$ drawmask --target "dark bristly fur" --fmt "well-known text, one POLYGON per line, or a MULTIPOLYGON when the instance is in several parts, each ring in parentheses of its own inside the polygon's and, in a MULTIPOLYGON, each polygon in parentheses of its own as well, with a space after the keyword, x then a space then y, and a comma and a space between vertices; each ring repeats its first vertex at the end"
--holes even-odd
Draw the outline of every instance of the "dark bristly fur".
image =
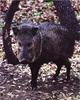
POLYGON ((40 68, 43 63, 47 63, 51 61, 52 62, 56 64, 57 66, 56 74, 54 76, 55 80, 56 79, 60 72, 61 67, 62 67, 64 64, 67 70, 67 78, 69 81, 70 77, 70 69, 71 63, 70 63, 68 58, 69 58, 73 55, 75 40, 74 34, 68 32, 68 31, 69 30, 64 27, 58 24, 54 24, 49 22, 43 22, 45 23, 41 23, 41 24, 36 26, 28 23, 22 24, 18 26, 13 28, 13 30, 19 44, 19 55, 18 57, 20 62, 24 64, 27 63, 30 65, 31 72, 32 76, 32 82, 31 80, 32 89, 36 88, 37 86, 37 80, 38 72, 40 68))

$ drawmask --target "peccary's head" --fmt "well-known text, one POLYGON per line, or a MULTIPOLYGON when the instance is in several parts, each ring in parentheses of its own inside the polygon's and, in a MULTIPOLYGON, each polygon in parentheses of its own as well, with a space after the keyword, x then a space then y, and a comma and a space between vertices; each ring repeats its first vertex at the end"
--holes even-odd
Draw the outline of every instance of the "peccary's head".
POLYGON ((35 61, 39 56, 41 52, 41 43, 42 39, 41 41, 41 36, 38 31, 38 26, 35 26, 27 24, 23 24, 19 25, 13 28, 13 31, 15 36, 18 43, 18 58, 20 62, 26 64, 27 63, 31 63, 35 61))

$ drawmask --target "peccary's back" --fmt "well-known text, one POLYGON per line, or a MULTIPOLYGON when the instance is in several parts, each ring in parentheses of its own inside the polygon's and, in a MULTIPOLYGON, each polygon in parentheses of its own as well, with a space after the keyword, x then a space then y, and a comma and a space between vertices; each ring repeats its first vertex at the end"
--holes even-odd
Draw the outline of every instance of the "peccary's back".
POLYGON ((43 39, 42 38, 43 42, 42 49, 42 53, 43 57, 46 57, 47 59, 51 59, 50 58, 54 60, 55 59, 62 58, 60 57, 64 58, 63 57, 67 58, 72 56, 74 49, 74 44, 75 42, 73 34, 69 33, 67 29, 64 27, 58 24, 48 23, 50 22, 46 22, 41 24, 40 25, 40 29, 39 29, 42 35, 43 39))

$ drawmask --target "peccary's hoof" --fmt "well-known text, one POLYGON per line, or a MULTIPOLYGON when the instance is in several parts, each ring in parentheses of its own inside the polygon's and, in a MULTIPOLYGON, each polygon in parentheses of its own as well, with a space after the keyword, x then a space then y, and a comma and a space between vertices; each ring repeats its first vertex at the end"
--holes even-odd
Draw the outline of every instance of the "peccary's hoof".
POLYGON ((66 81, 67 80, 68 83, 70 81, 70 77, 67 77, 66 81))
POLYGON ((32 91, 37 91, 37 87, 32 87, 32 91))
POLYGON ((37 90, 37 86, 32 86, 32 90, 35 91, 37 90))
POLYGON ((53 78, 53 80, 57 81, 58 80, 58 76, 56 75, 54 75, 53 78))
POLYGON ((36 81, 33 85, 32 83, 32 90, 35 91, 37 90, 37 84, 36 81))

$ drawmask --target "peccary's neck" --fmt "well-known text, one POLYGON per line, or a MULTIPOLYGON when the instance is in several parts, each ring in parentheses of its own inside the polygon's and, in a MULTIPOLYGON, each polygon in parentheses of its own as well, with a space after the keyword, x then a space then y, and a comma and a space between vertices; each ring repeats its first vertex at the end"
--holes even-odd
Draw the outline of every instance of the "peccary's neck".
POLYGON ((34 40, 34 46, 35 44, 34 48, 35 46, 34 51, 35 58, 34 62, 36 60, 41 56, 42 50, 43 38, 42 40, 43 37, 41 32, 37 32, 39 33, 34 37, 33 42, 34 40))

